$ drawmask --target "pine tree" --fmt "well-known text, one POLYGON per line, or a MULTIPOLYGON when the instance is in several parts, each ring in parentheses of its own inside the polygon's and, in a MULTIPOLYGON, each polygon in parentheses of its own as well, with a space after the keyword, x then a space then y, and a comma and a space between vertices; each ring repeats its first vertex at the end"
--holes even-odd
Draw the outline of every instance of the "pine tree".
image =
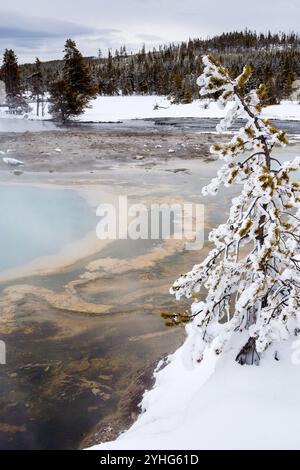
POLYGON ((26 101, 21 92, 20 79, 19 69, 18 65, 17 58, 13 50, 7 48, 4 53, 3 60, 3 64, 1 70, 1 74, 5 84, 6 92, 6 100, 9 107, 9 112, 14 114, 28 111, 28 105, 26 101))
POLYGON ((262 101, 265 106, 278 104, 279 103, 277 90, 276 85, 274 78, 270 76, 265 82, 266 86, 266 92, 265 96, 262 101))
POLYGON ((17 96, 20 92, 20 79, 17 58, 13 50, 7 48, 4 53, 3 60, 2 71, 1 69, 3 79, 4 79, 6 90, 6 96, 17 96))
POLYGON ((64 59, 65 63, 63 71, 63 77, 66 82, 70 88, 73 92, 84 100, 88 101, 92 97, 95 95, 95 88, 92 82, 92 79, 87 66, 85 65, 84 60, 82 55, 76 47, 76 43, 72 40, 68 39, 65 45, 65 54, 64 59))
POLYGON ((174 103, 179 103, 182 99, 184 95, 184 89, 182 80, 180 75, 177 71, 172 78, 172 86, 171 95, 174 103))
POLYGON ((283 97, 285 98, 289 98, 292 92, 292 85, 294 80, 293 63, 293 57, 291 53, 287 53, 285 57, 284 62, 282 74, 283 92, 283 97))
MULTIPOLYGON (((241 118, 246 119, 246 123, 227 144, 214 144, 210 151, 226 162, 215 177, 202 193, 215 195, 223 184, 226 188, 234 183, 242 186, 240 195, 233 199, 228 220, 210 233, 209 239, 215 246, 204 261, 176 281, 171 291, 178 299, 183 296, 194 299, 189 317, 192 322, 189 326, 190 338, 188 342, 193 363, 202 361, 205 348, 209 346, 218 356, 223 352, 228 341, 234 336, 244 343, 236 360, 241 364, 259 363, 261 356, 274 341, 283 340, 294 334, 300 319, 300 185, 292 180, 290 173, 300 168, 300 157, 282 163, 272 156, 274 146, 287 144, 285 133, 274 128, 268 121, 261 118, 261 101, 266 90, 263 85, 246 93, 242 91, 252 72, 248 65, 237 78, 232 79, 227 69, 211 56, 203 56, 204 72, 198 80, 202 96, 218 92, 220 104, 224 106, 229 100, 233 101, 233 106, 216 129, 223 132, 230 127, 234 120, 241 118)), ((169 320, 176 322, 176 317, 169 320)))
POLYGON ((42 114, 44 114, 43 100, 44 92, 44 83, 41 63, 39 59, 37 58, 36 57, 35 68, 34 66, 34 71, 31 77, 32 85, 32 96, 36 101, 37 104, 36 111, 37 116, 39 116, 40 106, 41 103, 42 105, 42 114))
POLYGON ((91 99, 95 97, 96 93, 96 88, 93 84, 91 75, 89 70, 85 63, 82 55, 76 47, 76 44, 72 39, 67 39, 65 46, 64 66, 63 69, 62 78, 55 82, 50 87, 51 100, 50 112, 56 119, 65 122, 72 117, 80 115, 88 104, 91 99))
POLYGON ((191 103, 193 100, 193 91, 191 85, 187 82, 185 82, 183 88, 183 95, 182 102, 185 104, 191 103))
POLYGON ((51 84, 49 88, 50 96, 50 101, 51 103, 49 109, 50 112, 54 118, 56 120, 62 123, 66 123, 71 116, 73 116, 73 112, 70 108, 70 103, 74 98, 73 93, 72 95, 69 88, 64 80, 57 80, 51 84))
POLYGON ((292 87, 294 80, 294 75, 292 71, 288 72, 284 81, 283 94, 285 98, 289 99, 292 92, 292 87))

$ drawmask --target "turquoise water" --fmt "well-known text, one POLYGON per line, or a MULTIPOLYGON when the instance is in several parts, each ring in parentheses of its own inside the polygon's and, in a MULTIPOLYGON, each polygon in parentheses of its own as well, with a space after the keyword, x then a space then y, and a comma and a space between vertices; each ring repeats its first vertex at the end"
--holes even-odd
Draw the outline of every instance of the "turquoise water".
POLYGON ((56 254, 66 245, 85 236, 87 232, 96 227, 96 219, 85 200, 72 190, 29 187, 16 186, 0 186, 0 271, 21 266, 39 257, 56 254))

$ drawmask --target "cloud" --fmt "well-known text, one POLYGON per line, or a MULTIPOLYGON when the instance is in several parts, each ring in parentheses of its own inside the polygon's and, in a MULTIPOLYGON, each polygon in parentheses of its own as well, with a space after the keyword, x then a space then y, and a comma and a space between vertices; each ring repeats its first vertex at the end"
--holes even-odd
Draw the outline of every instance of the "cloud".
POLYGON ((157 35, 147 34, 137 34, 136 37, 137 38, 143 41, 152 42, 160 41, 161 42, 166 40, 162 37, 157 35))
POLYGON ((0 38, 19 37, 25 37, 29 36, 36 37, 61 37, 66 35, 66 33, 80 35, 89 34, 95 31, 97 29, 83 25, 56 19, 36 17, 18 13, 11 12, 6 10, 0 10, 0 38))
MULTIPOLYGON (((90 43, 99 44, 106 43, 108 47, 115 36, 119 37, 121 33, 120 30, 112 28, 98 28, 84 25, 77 23, 55 19, 30 16, 25 14, 15 13, 5 10, 0 10, 0 49, 10 48, 17 49, 17 54, 24 60, 30 57, 31 59, 36 55, 43 54, 44 61, 45 59, 60 57, 64 42, 69 36, 86 44, 90 43)), ((97 51, 97 46, 92 50, 97 51)))
POLYGON ((71 0, 10 0, 0 12, 0 48, 14 47, 21 61, 34 59, 37 54, 42 60, 61 57, 64 42, 67 37, 74 38, 85 55, 96 55, 99 47, 105 52, 107 48, 118 49, 125 43, 129 50, 136 50, 145 42, 147 49, 160 43, 179 42, 190 37, 206 37, 232 30, 241 30, 246 27, 264 32, 269 29, 273 31, 299 31, 298 21, 300 14, 300 0, 251 0, 251 6, 245 10, 245 3, 238 0, 218 0, 211 2, 204 0, 135 0, 84 0, 84 2, 71 0), (17 13, 12 13, 6 9, 14 9, 17 13))

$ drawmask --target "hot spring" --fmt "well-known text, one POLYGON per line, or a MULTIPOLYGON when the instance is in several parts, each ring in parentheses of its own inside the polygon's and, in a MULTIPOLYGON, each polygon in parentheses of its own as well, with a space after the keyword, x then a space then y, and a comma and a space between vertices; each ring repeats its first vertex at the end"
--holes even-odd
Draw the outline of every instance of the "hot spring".
POLYGON ((53 188, 29 187, 20 185, 1 185, 0 191, 0 271, 11 269, 22 266, 38 258, 56 254, 70 243, 80 239, 96 227, 96 217, 85 200, 77 192, 67 189, 53 188))

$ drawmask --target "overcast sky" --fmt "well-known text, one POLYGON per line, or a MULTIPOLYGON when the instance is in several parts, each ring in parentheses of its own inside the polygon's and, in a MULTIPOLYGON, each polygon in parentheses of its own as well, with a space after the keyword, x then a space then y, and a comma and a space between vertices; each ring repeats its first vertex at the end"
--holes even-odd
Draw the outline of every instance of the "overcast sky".
POLYGON ((106 52, 108 48, 118 48, 125 43, 129 50, 135 50, 144 43, 149 47, 164 43, 185 40, 191 37, 204 37, 235 29, 241 30, 247 27, 261 31, 300 31, 300 0, 179 0, 32 0, 0 0, 0 52, 7 47, 15 49, 20 62, 31 61, 37 56, 42 60, 61 58, 64 41, 68 37, 74 38, 84 55, 96 55, 99 48, 106 52))

